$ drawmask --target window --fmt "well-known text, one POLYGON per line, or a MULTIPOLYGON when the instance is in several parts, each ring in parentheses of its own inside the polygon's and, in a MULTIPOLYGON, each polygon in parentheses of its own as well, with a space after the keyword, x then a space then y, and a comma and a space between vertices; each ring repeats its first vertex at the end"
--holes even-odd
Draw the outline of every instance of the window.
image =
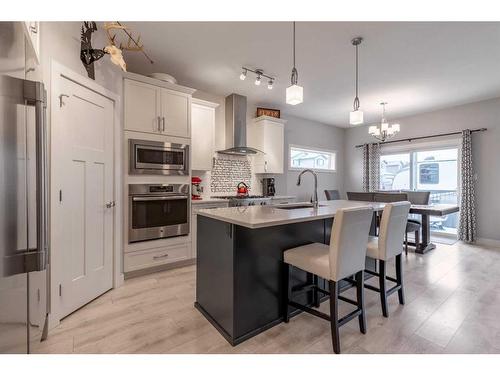
MULTIPOLYGON (((380 162, 380 190, 422 190, 431 192, 430 203, 435 204, 441 203, 452 204, 458 204, 458 147, 427 150, 415 150, 381 155, 380 162)), ((458 221, 458 214, 454 214, 441 217, 430 217, 431 230, 435 232, 455 234, 458 221)))
POLYGON ((334 151, 318 149, 314 149, 298 146, 290 145, 289 154, 289 165, 290 169, 312 169, 320 171, 336 171, 336 154, 334 151))

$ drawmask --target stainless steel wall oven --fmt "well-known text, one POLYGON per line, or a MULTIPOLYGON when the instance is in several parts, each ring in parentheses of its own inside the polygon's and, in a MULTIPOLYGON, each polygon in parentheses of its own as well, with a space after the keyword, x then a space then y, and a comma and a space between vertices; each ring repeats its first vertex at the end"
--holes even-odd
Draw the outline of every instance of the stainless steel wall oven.
POLYGON ((189 175, 189 145, 174 143, 133 139, 129 139, 129 174, 150 174, 173 175, 189 175))
POLYGON ((185 235, 189 235, 190 201, 190 193, 188 184, 129 184, 129 230, 128 243, 141 241, 158 239, 185 235))

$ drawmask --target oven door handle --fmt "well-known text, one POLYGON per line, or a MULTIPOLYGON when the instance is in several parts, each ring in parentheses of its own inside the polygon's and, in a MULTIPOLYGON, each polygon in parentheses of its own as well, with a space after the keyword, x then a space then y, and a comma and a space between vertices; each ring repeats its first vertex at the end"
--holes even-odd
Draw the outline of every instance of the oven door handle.
POLYGON ((161 201, 174 200, 178 200, 182 199, 183 200, 187 200, 189 196, 183 195, 179 195, 177 196, 169 196, 149 197, 132 197, 132 201, 140 202, 143 201, 161 201))

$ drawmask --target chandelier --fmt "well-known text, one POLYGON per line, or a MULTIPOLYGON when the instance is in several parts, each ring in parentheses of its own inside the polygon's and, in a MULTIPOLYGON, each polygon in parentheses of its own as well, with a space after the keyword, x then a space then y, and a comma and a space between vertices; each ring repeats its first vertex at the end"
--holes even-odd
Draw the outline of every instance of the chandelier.
POLYGON ((387 121, 385 113, 385 107, 387 104, 387 102, 383 102, 379 104, 382 106, 382 117, 380 125, 374 125, 369 127, 369 134, 378 140, 383 142, 397 134, 400 130, 400 124, 394 124, 390 125, 387 121))

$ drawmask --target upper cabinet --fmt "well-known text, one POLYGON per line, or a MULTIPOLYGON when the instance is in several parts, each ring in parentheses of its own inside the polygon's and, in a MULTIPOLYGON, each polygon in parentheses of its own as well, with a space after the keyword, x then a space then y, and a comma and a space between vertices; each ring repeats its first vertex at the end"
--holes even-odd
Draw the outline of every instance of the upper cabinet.
POLYGON ((32 50, 37 63, 40 63, 40 22, 36 21, 23 21, 26 36, 27 36, 28 43, 32 50))
MULTIPOLYGON (((155 81, 144 76, 141 81, 133 79, 124 79, 124 125, 127 130, 166 135, 189 138, 191 133, 190 124, 190 111, 191 95, 194 90, 186 88, 182 91, 177 91, 173 89, 167 88, 144 81, 144 80, 155 81)), ((169 86, 178 86, 174 85, 169 84, 169 86)))
POLYGON ((140 82, 126 79, 124 82, 124 119, 125 129, 150 133, 161 133, 161 115, 160 104, 161 88, 140 82))
POLYGON ((192 99, 191 113, 192 145, 192 170, 208 171, 212 169, 212 159, 215 148, 215 109, 218 105, 218 104, 196 99, 192 99))
POLYGON ((286 120, 265 116, 260 116, 247 126, 247 145, 264 152, 253 156, 254 173, 282 174, 284 170, 284 127, 286 120))

